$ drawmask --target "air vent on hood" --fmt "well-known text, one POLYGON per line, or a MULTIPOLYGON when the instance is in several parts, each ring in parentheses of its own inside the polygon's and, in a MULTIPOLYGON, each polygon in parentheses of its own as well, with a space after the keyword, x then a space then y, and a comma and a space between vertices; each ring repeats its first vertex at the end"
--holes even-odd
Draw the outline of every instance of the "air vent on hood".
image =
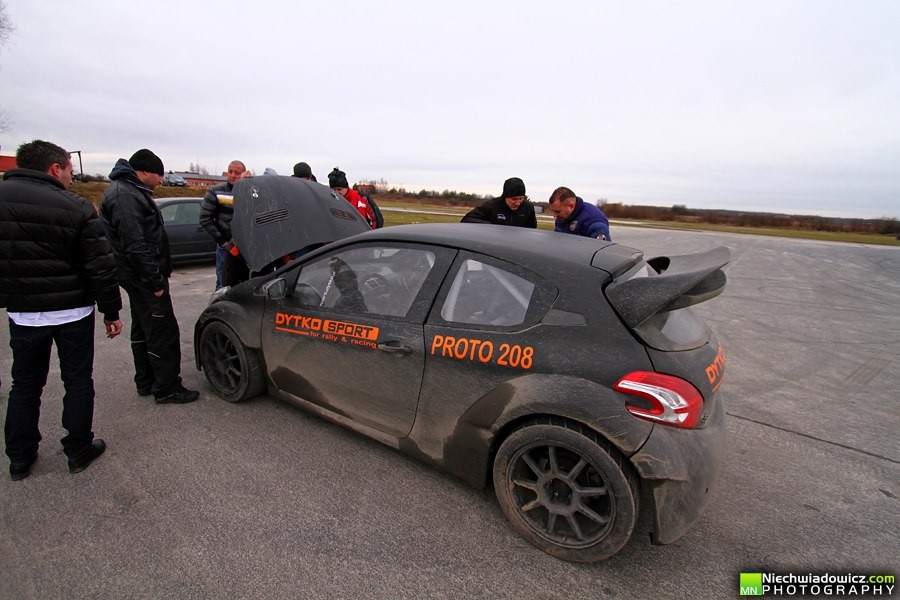
POLYGON ((289 211, 286 209, 280 209, 256 215, 254 218, 255 225, 259 226, 269 224, 285 220, 289 218, 289 211))

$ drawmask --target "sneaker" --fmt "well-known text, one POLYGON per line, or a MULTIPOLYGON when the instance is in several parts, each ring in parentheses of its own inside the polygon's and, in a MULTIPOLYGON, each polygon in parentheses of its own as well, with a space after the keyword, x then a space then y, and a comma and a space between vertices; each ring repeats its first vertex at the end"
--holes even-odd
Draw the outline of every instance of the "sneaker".
POLYGON ((199 398, 199 393, 200 392, 183 388, 181 390, 155 399, 158 404, 172 403, 177 404, 183 404, 193 402, 199 398))
POLYGON ((105 442, 101 439, 95 439, 92 442, 86 454, 77 460, 70 459, 68 462, 69 473, 74 474, 79 473, 83 471, 97 458, 104 453, 106 446, 105 442))
POLYGON ((36 454, 31 461, 22 463, 11 463, 9 469, 11 481, 18 481, 27 478, 30 474, 31 469, 34 463, 38 459, 36 454))
POLYGON ((148 388, 139 388, 138 387, 137 392, 139 396, 148 396, 152 394, 152 392, 151 388, 147 387, 148 388))

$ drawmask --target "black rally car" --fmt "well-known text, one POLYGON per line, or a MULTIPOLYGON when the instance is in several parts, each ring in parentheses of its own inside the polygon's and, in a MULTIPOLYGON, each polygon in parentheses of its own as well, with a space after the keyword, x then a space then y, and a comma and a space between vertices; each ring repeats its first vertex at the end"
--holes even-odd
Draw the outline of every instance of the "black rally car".
MULTIPOLYGON (((194 326, 196 362, 218 395, 233 403, 265 392, 368 436, 480 486, 493 485, 499 503, 515 529, 532 544, 554 556, 571 561, 597 561, 612 555, 629 542, 642 511, 648 511, 654 543, 675 542, 698 519, 713 491, 723 451, 725 409, 718 393, 724 373, 724 353, 712 331, 688 308, 722 293, 729 251, 722 247, 698 254, 644 259, 640 251, 613 243, 543 231, 489 225, 435 224, 399 226, 361 233, 319 247, 275 272, 216 293, 194 326)), ((269 249, 248 261, 255 270, 286 252, 288 246, 308 246, 297 231, 316 219, 353 220, 354 211, 347 212, 321 188, 310 193, 323 203, 286 200, 299 187, 256 177, 254 205, 247 189, 236 191, 236 216, 251 233, 234 234, 238 244, 264 238, 269 249), (272 243, 292 231, 288 245, 272 243)))

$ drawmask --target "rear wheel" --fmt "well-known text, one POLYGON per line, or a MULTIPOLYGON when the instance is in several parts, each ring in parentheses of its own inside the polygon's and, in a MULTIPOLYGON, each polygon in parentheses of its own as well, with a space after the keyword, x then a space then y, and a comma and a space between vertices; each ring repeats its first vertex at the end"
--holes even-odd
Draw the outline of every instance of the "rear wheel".
POLYGON ((511 434, 499 447, 494 463, 493 474, 495 492, 502 509, 516 530, 533 545, 555 557, 575 562, 594 562, 613 556, 628 542, 634 530, 638 515, 638 490, 636 477, 622 458, 597 434, 579 425, 560 420, 549 423, 536 423, 524 426, 511 434))
POLYGON ((238 402, 258 395, 266 389, 265 378, 261 368, 259 359, 255 351, 244 346, 235 332, 222 322, 212 322, 202 331, 200 341, 200 362, 207 379, 219 396, 230 402, 238 402))

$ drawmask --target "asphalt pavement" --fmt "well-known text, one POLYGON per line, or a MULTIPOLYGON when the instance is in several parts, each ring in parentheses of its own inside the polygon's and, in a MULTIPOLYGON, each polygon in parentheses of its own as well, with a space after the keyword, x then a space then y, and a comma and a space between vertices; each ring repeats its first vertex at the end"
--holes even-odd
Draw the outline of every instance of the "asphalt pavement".
MULTIPOLYGON (((29 478, 19 483, 0 476, 0 598, 736 598, 740 571, 895 573, 900 562, 900 447, 898 443, 900 366, 900 248, 699 232, 613 227, 614 240, 654 254, 685 254, 726 244, 733 251, 725 294, 697 308, 725 345, 727 372, 723 390, 728 416, 728 445, 718 489, 701 521, 683 538, 670 546, 652 546, 643 534, 608 561, 591 565, 568 564, 540 552, 513 533, 489 490, 478 490, 388 448, 265 396, 237 405, 218 400, 193 362, 192 327, 215 284, 212 265, 179 266, 170 283, 181 328, 185 384, 201 391, 201 400, 189 405, 158 405, 134 392, 128 335, 109 341, 97 329, 95 369, 95 432, 109 444, 105 454, 81 474, 69 475, 59 442, 62 388, 55 359, 43 397, 41 455, 29 478)), ((10 364, 7 327, 0 328, 0 415, 5 416, 10 364)))

